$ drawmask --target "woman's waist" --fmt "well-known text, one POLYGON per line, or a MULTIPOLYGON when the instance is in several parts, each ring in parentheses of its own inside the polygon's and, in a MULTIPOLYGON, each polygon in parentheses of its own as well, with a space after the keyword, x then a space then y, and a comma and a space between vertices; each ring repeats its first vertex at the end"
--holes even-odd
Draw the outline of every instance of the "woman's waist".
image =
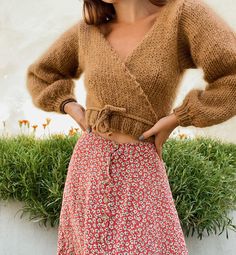
POLYGON ((95 134, 100 136, 106 139, 114 141, 118 143, 139 143, 140 141, 135 137, 128 134, 122 133, 119 131, 113 131, 109 133, 103 133, 98 131, 93 127, 92 129, 91 127, 91 132, 95 133, 95 134))
MULTIPOLYGON (((138 138, 141 135, 155 124, 155 120, 148 120, 140 117, 136 115, 132 115, 122 110, 124 108, 116 109, 109 109, 108 106, 101 109, 102 108, 87 109, 85 117, 86 119, 86 125, 90 127, 93 132, 98 134, 108 139, 112 139, 118 142, 124 143, 127 142, 140 142, 138 138)), ((156 137, 152 136, 145 139, 145 141, 154 143, 156 137)))

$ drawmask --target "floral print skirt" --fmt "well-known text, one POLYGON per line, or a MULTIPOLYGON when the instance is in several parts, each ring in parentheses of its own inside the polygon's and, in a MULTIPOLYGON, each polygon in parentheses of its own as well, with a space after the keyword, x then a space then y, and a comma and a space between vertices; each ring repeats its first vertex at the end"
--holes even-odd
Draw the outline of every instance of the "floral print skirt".
POLYGON ((57 255, 142 255, 187 255, 188 253, 183 233, 175 206, 168 180, 164 163, 158 156, 154 143, 141 141, 137 143, 119 143, 105 138, 93 132, 85 131, 78 140, 73 150, 68 169, 63 195, 58 232, 57 255))

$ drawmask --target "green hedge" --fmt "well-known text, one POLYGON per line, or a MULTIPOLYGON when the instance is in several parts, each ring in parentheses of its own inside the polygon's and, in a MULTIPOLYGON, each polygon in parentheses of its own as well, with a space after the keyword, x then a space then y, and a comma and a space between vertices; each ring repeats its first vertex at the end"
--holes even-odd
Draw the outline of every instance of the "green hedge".
MULTIPOLYGON (((230 211, 236 210, 236 145, 207 138, 200 137, 196 139, 187 139, 183 140, 172 138, 167 140, 163 147, 163 159, 165 163, 175 203, 184 232, 188 236, 196 231, 198 238, 202 239, 206 230, 207 235, 225 232, 228 239, 228 229, 236 231, 236 227, 229 216, 230 211)), ((45 225, 49 224, 53 227, 58 225, 64 185, 69 161, 72 154, 74 145, 80 136, 77 134, 73 136, 52 135, 44 139, 37 139, 32 136, 20 135, 13 137, 4 137, 0 138, 0 199, 4 200, 8 200, 12 199, 24 202, 21 217, 27 213, 29 214, 29 219, 45 225)))

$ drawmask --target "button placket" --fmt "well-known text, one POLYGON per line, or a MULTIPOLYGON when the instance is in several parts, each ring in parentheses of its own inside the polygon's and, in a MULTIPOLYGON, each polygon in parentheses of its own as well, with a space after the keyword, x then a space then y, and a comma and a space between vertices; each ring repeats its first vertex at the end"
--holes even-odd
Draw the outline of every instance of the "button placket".
MULTIPOLYGON (((102 181, 102 183, 105 187, 105 191, 103 199, 104 206, 103 213, 101 216, 101 218, 104 223, 105 228, 109 229, 110 219, 112 217, 113 217, 109 204, 110 204, 109 197, 110 194, 112 190, 112 178, 110 175, 110 169, 112 158, 112 153, 118 149, 119 148, 119 144, 115 142, 112 144, 112 149, 113 149, 111 153, 109 151, 109 153, 107 161, 107 166, 105 171, 104 169, 104 178, 102 181)), ((100 240, 103 244, 105 247, 106 237, 111 235, 108 234, 110 233, 104 233, 102 234, 104 235, 100 236, 100 240)), ((108 148, 107 150, 108 152, 111 148, 108 148)))
MULTIPOLYGON (((112 215, 111 216, 111 212, 108 206, 109 199, 109 195, 111 191, 111 187, 110 187, 112 180, 111 175, 110 177, 110 172, 109 172, 110 170, 111 156, 110 154, 108 161, 107 171, 106 175, 107 173, 105 180, 103 180, 104 183, 106 188, 104 189, 106 190, 103 198, 103 201, 105 205, 105 214, 107 214, 103 217, 107 220, 109 220, 109 219, 112 215)), ((108 226, 108 222, 106 225, 108 226)))

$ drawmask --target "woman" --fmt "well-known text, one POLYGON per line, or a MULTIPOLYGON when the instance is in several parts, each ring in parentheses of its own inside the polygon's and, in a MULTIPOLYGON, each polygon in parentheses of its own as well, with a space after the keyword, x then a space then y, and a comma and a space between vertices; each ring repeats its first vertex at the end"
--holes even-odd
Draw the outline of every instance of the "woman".
POLYGON ((93 0, 84 2, 84 18, 72 26, 57 39, 37 61, 29 66, 27 76, 27 87, 32 97, 33 103, 42 110, 68 114, 78 123, 84 132, 75 145, 68 169, 63 196, 58 237, 58 255, 101 254, 151 254, 161 255, 168 254, 183 255, 188 253, 183 233, 175 206, 162 157, 162 146, 176 126, 188 126, 205 127, 221 123, 235 116, 236 110, 234 102, 236 94, 236 37, 232 30, 210 7, 200 0, 113 0, 107 1, 93 0), (182 104, 171 111, 184 70, 199 67, 203 69, 204 77, 208 84, 205 90, 193 89, 186 96, 182 104), (75 96, 73 79, 78 79, 83 72, 86 92, 86 109, 78 103, 75 96))

